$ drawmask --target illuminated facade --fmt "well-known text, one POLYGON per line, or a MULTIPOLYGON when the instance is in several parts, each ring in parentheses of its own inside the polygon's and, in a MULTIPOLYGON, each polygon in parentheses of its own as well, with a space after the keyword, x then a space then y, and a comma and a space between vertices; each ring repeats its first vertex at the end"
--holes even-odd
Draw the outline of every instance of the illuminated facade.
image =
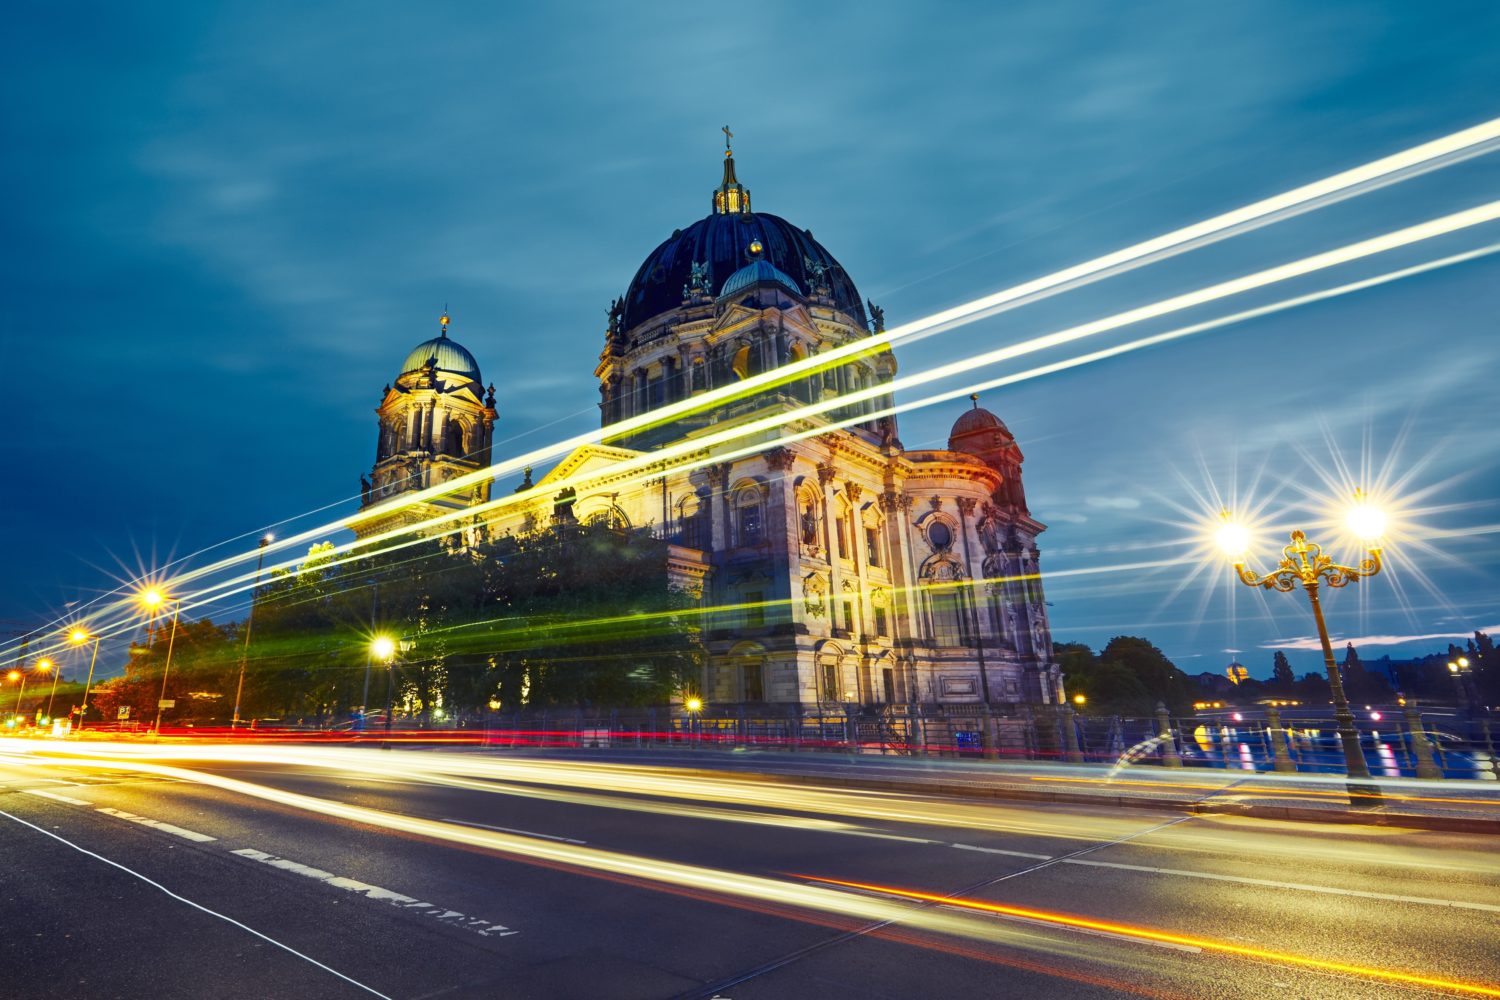
MULTIPOLYGON (((847 706, 928 703, 1058 704, 1063 700, 1039 576, 1036 537, 1045 528, 1028 511, 1021 482, 1022 454, 1003 422, 976 403, 957 419, 945 450, 907 450, 900 441, 894 416, 876 416, 890 398, 878 389, 897 373, 894 355, 882 349, 854 356, 802 378, 577 449, 528 489, 530 498, 485 515, 489 532, 526 531, 561 516, 649 529, 671 541, 671 577, 718 612, 705 621, 707 664, 699 689, 707 705, 847 706), (861 389, 868 398, 815 415, 794 415, 784 427, 704 447, 695 467, 612 472, 615 463, 861 389), (589 486, 559 497, 547 485, 589 476, 589 486), (785 432, 821 428, 827 432, 789 442, 785 432)), ((884 314, 861 298, 843 267, 804 229, 750 208, 750 193, 737 179, 732 152, 726 151, 722 183, 712 192, 711 214, 668 238, 641 265, 624 296, 613 303, 598 366, 602 426, 611 425, 880 332, 884 314)), ((398 381, 381 405, 382 446, 367 501, 372 519, 392 489, 414 488, 416 467, 454 461, 400 435, 402 414, 431 404, 398 381)), ((483 450, 466 469, 486 461, 493 407, 473 396, 462 403, 484 429, 483 450)), ((428 377, 443 378, 441 362, 428 377)))

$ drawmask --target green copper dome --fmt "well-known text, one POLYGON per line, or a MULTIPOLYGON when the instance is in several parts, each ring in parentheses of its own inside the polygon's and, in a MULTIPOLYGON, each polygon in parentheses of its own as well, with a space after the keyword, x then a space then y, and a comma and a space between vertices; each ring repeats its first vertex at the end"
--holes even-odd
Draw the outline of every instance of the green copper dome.
POLYGON ((409 353, 402 367, 402 374, 417 372, 431 364, 437 371, 460 375, 478 383, 482 381, 477 361, 469 351, 445 335, 420 343, 409 353))

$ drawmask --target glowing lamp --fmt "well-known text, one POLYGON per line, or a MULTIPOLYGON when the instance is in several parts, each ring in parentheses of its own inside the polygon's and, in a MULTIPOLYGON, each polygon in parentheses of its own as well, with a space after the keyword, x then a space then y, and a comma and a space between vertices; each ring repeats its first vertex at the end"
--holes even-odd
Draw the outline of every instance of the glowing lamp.
POLYGON ((7 680, 16 681, 20 679, 21 675, 20 671, 13 669, 6 674, 7 680))
POLYGON ((38 660, 35 669, 40 672, 47 672, 53 669, 54 665, 53 661, 48 658, 43 658, 38 660))
POLYGON ((69 641, 75 645, 81 645, 87 642, 89 638, 88 633, 81 629, 73 629, 69 635, 69 641))
POLYGON ((1075 704, 1081 706, 1085 704, 1087 699, 1085 695, 1081 693, 1074 695, 1073 700, 1075 704))
POLYGON ((1346 512, 1346 525, 1350 532, 1359 538, 1368 542, 1380 539, 1385 533, 1387 525, 1387 516, 1383 510, 1371 502, 1363 492, 1357 492, 1353 503, 1346 512))
POLYGON ((1237 562, 1242 561, 1250 545, 1250 532, 1245 526, 1233 520, 1228 510, 1221 513, 1222 523, 1215 535, 1215 542, 1223 553, 1237 562))
POLYGON ((396 643, 388 636, 382 635, 374 638, 371 644, 371 652, 378 660, 390 660, 394 656, 396 649, 396 643))
POLYGON ((159 589, 151 588, 143 592, 140 596, 140 600, 146 607, 154 609, 160 606, 165 599, 159 589))
POLYGON ((702 700, 698 697, 695 696, 687 698, 684 702, 684 706, 687 711, 692 712, 697 712, 701 710, 703 706, 702 700))

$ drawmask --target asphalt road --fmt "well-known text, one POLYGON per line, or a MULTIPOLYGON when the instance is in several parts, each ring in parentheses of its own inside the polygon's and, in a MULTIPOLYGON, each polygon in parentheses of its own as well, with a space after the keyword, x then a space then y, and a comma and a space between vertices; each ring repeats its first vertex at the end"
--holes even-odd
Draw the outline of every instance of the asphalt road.
POLYGON ((1158 814, 1144 810, 976 801, 747 781, 734 775, 486 753, 284 748, 80 748, 90 759, 42 756, 15 742, 0 750, 0 997, 63 997, 718 998, 1177 997, 1333 998, 1500 994, 1500 856, 1493 838, 1423 831, 1158 814), (890 894, 888 889, 957 899, 963 906, 890 894), (1429 982, 1393 981, 1392 971, 1429 982))

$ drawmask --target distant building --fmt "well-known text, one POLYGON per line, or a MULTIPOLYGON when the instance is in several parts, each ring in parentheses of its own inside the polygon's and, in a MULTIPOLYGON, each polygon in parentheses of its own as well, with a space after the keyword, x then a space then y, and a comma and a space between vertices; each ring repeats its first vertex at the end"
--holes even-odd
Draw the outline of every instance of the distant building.
MULTIPOLYGON (((493 386, 486 393, 475 357, 448 337, 446 317, 440 335, 414 348, 377 406, 378 448, 354 530, 363 536, 444 513, 475 509, 472 531, 523 532, 571 518, 652 530, 670 542, 670 577, 706 605, 735 610, 703 633, 708 660, 699 690, 709 704, 800 705, 923 703, 1062 703, 1063 691, 1047 619, 1036 540, 1045 527, 1028 510, 1022 485, 1020 448, 1002 420, 975 403, 958 417, 944 449, 908 450, 899 439, 895 417, 873 415, 891 399, 878 388, 893 379, 898 365, 888 348, 850 357, 837 366, 688 415, 642 424, 602 445, 581 446, 533 484, 528 471, 521 501, 492 505, 489 481, 409 508, 401 496, 487 467, 497 414, 493 386), (863 399, 742 438, 730 445, 705 445, 692 469, 665 462, 632 471, 612 471, 617 465, 760 418, 859 390, 863 399), (591 476, 577 491, 548 485, 591 476), (827 426, 827 431, 793 439, 788 434, 827 426)), ((712 193, 712 213, 673 234, 647 256, 622 298, 613 303, 596 369, 604 427, 884 331, 883 311, 862 300, 847 272, 810 232, 774 215, 755 213, 727 150, 721 183, 712 193)))
POLYGON ((1237 662, 1232 662, 1225 669, 1225 674, 1231 684, 1237 685, 1248 679, 1249 675, 1248 670, 1245 666, 1237 662))

